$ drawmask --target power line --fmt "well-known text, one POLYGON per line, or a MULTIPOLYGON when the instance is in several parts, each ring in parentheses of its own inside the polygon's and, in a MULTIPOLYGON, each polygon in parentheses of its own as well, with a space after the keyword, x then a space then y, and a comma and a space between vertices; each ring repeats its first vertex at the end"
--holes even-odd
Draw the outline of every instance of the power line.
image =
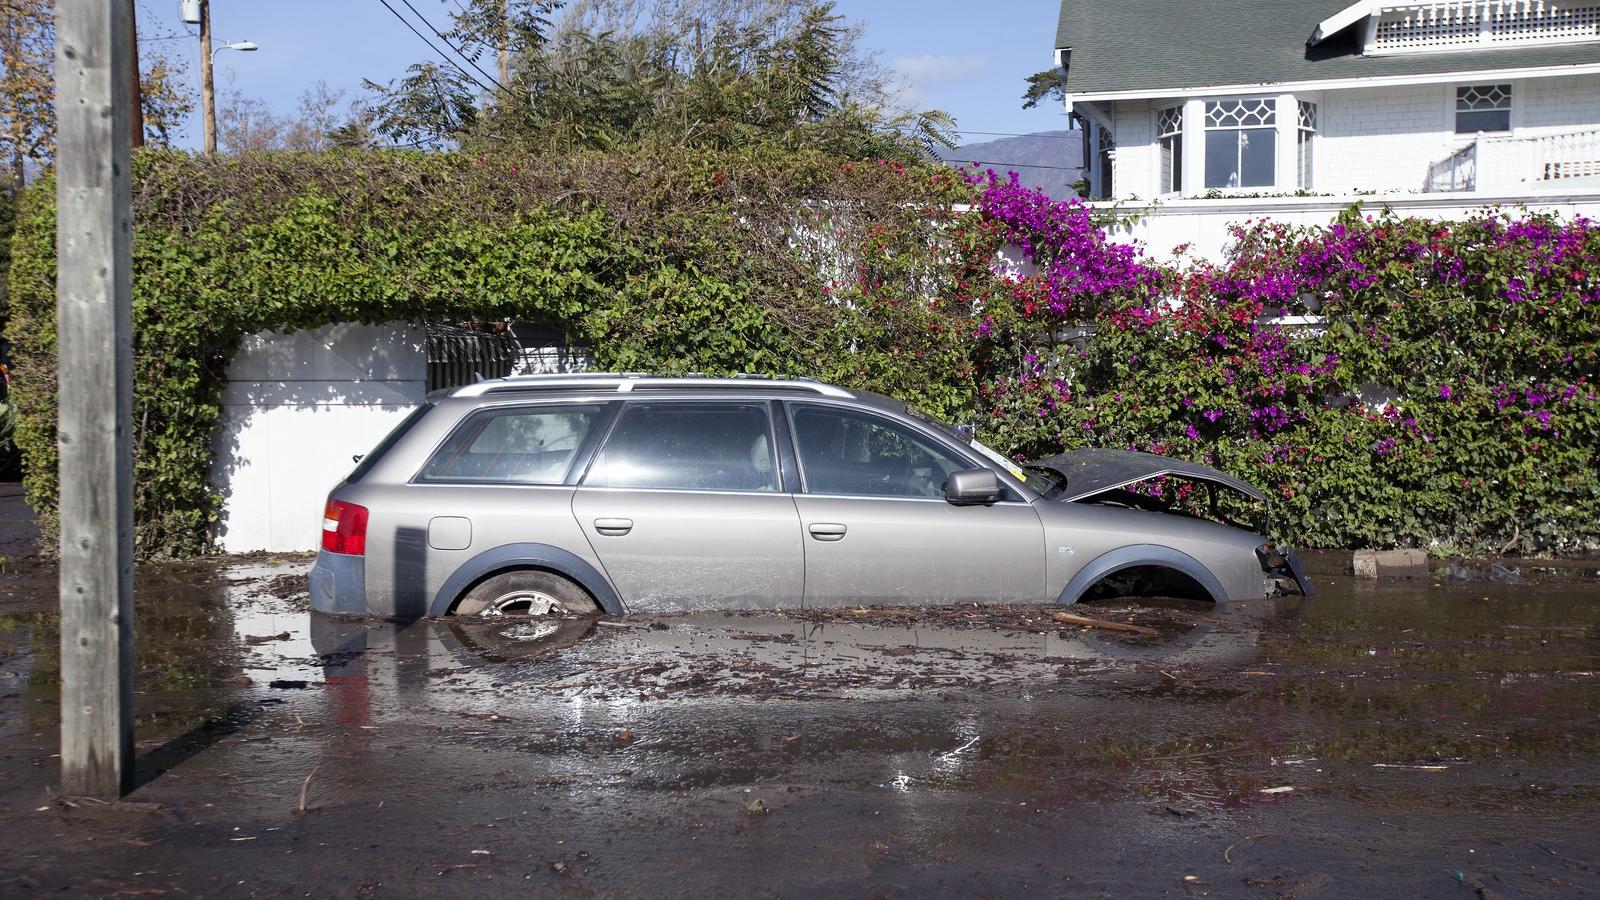
POLYGON ((494 84, 504 93, 509 93, 503 84, 477 65, 473 58, 456 46, 423 15, 415 7, 409 0, 401 0, 407 8, 443 42, 484 77, 494 84))
POLYGON ((386 0, 377 0, 385 8, 426 44, 448 65, 454 68, 469 80, 486 92, 491 92, 490 88, 463 69, 435 45, 403 16, 396 11, 386 0))

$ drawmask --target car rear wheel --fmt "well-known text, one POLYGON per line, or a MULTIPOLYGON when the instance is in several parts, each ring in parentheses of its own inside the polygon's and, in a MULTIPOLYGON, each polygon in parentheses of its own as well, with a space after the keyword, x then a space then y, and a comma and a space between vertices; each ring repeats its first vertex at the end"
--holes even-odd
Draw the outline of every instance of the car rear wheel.
POLYGON ((456 615, 473 616, 530 615, 541 616, 589 615, 601 612, 598 604, 581 586, 559 575, 543 571, 524 570, 503 573, 486 579, 473 588, 460 600, 454 611, 456 615))

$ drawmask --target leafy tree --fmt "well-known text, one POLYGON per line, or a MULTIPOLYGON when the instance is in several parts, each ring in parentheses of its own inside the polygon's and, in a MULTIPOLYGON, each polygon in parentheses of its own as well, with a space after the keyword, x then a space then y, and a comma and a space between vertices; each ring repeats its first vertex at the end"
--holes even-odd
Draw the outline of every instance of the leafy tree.
POLYGON ((231 89, 224 94, 218 115, 218 143, 225 152, 234 153, 280 150, 311 152, 325 151, 334 147, 357 147, 370 145, 372 141, 365 109, 360 104, 351 104, 347 113, 342 114, 338 111, 345 98, 344 90, 330 88, 325 81, 319 80, 301 94, 295 115, 274 115, 265 101, 231 89))
POLYGON ((52 156, 56 124, 53 104, 54 0, 0 0, 0 152, 9 162, 12 185, 24 184, 27 162, 45 163, 52 156))
POLYGON ((185 58, 171 41, 185 36, 168 28, 151 28, 152 22, 139 24, 140 98, 146 144, 170 146, 176 133, 195 108, 196 98, 188 79, 189 73, 185 58))
POLYGON ((1026 79, 1028 86, 1023 96, 1023 109, 1035 108, 1041 101, 1048 99, 1058 103, 1064 103, 1066 94, 1066 70, 1057 67, 1032 74, 1026 79))
MULTIPOLYGON (((25 182, 29 165, 47 165, 54 157, 56 125, 54 107, 54 0, 0 0, 0 151, 9 165, 11 183, 19 186, 25 182)), ((186 82, 187 70, 182 57, 164 42, 176 33, 156 27, 153 39, 140 42, 141 106, 147 143, 166 145, 196 104, 186 82)), ((140 31, 148 37, 153 33, 147 26, 140 31)))
POLYGON ((404 78, 381 85, 369 80, 364 81, 365 86, 376 95, 371 107, 371 130, 394 145, 417 147, 437 147, 449 144, 474 127, 478 118, 472 80, 459 69, 424 62, 410 66, 404 78))
POLYGON ((898 109, 888 73, 859 47, 860 31, 820 0, 579 0, 552 25, 553 3, 474 0, 455 16, 453 33, 470 65, 491 51, 497 54, 501 71, 491 87, 471 69, 418 64, 401 82, 375 86, 376 131, 394 144, 456 145, 478 152, 513 147, 538 153, 660 144, 708 149, 768 146, 817 149, 846 157, 926 158, 936 146, 951 146, 953 122, 946 113, 898 109))
POLYGON ((546 35, 552 24, 550 17, 559 6, 557 0, 476 0, 463 6, 457 5, 458 12, 452 14, 454 27, 446 34, 474 66, 491 52, 496 59, 497 81, 502 88, 511 81, 512 59, 536 51, 544 45, 546 35))
POLYGON ((359 115, 354 109, 349 117, 341 116, 337 109, 345 102, 345 90, 331 88, 325 81, 320 79, 300 94, 296 115, 289 120, 284 142, 288 149, 311 151, 324 151, 336 145, 333 136, 359 115))

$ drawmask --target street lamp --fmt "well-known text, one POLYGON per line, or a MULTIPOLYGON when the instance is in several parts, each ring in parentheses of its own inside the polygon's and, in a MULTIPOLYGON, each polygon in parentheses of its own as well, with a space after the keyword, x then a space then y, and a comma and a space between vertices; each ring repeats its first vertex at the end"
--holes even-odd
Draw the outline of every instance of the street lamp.
POLYGON ((230 49, 245 52, 255 52, 259 47, 252 41, 224 42, 214 42, 211 36, 209 0, 193 0, 185 3, 183 13, 186 22, 190 21, 191 14, 198 19, 199 28, 204 151, 207 155, 214 155, 217 149, 216 136, 215 105, 212 58, 214 51, 230 49))

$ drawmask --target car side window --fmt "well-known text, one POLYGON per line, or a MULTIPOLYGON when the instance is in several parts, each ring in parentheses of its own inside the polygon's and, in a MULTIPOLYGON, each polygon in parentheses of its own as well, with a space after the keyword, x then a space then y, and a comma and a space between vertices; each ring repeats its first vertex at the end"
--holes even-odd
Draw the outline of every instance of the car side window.
POLYGON ((709 402, 634 402, 627 405, 583 482, 584 486, 690 490, 775 492, 780 489, 768 406, 763 403, 709 402))
POLYGON ((434 483, 495 483, 549 485, 562 484, 578 448, 603 409, 602 405, 554 405, 480 410, 467 418, 434 453, 419 475, 419 481, 434 483))
POLYGON ((835 407, 794 404, 792 408, 796 444, 807 492, 813 494, 940 498, 949 473, 972 467, 910 429, 881 418, 835 407))

